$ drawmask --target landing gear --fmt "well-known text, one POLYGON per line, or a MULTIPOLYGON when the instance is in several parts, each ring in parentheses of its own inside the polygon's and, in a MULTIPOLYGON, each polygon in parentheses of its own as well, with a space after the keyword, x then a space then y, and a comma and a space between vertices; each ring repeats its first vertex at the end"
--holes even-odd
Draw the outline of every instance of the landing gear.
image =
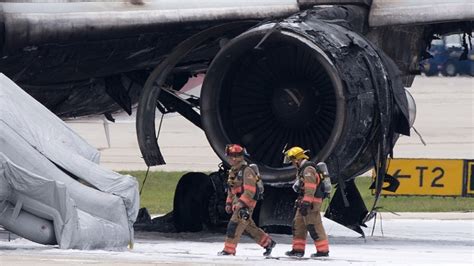
MULTIPOLYGON (((231 216, 225 212, 225 205, 227 194, 226 186, 227 178, 227 169, 221 165, 218 171, 208 175, 204 173, 192 172, 184 174, 179 181, 176 188, 173 205, 173 211, 163 216, 152 219, 148 213, 144 209, 140 211, 139 218, 134 226, 137 231, 182 232, 196 232, 204 230, 220 231, 225 232, 226 226, 231 216)), ((265 197, 263 201, 259 201, 253 213, 253 218, 260 227, 264 228, 267 233, 276 233, 291 234, 292 222, 294 215, 294 204, 297 194, 289 187, 281 187, 265 186, 265 197)))
POLYGON ((173 221, 177 232, 196 232, 205 229, 217 230, 225 227, 231 216, 225 212, 225 202, 227 195, 226 187, 227 175, 227 169, 220 165, 219 170, 208 175, 201 173, 194 172, 183 175, 178 183, 175 193, 174 200, 173 221))
POLYGON ((174 198, 173 211, 173 219, 175 227, 178 232, 188 231, 189 232, 195 232, 203 230, 203 225, 209 225, 210 221, 208 207, 209 209, 209 200, 214 191, 209 176, 203 173, 191 172, 182 176, 177 185, 174 198))
MULTIPOLYGON (((202 173, 186 173, 180 180, 177 186, 175 194, 173 215, 174 223, 177 232, 196 232, 205 229, 210 229, 216 231, 224 230, 231 216, 225 212, 225 203, 227 195, 226 185, 227 179, 227 170, 221 165, 219 170, 209 175, 202 173)), ((258 203, 253 213, 253 219, 269 233, 291 233, 291 227, 294 214, 293 207, 296 195, 291 188, 265 186, 265 197, 264 201, 258 203)))

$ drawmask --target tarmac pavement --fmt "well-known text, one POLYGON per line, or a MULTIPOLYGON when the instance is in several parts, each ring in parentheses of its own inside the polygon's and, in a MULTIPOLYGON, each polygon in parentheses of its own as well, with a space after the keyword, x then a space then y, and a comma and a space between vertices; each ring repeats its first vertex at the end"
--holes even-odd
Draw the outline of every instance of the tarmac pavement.
POLYGON ((87 264, 100 265, 316 265, 353 265, 358 266, 377 265, 473 265, 474 227, 471 213, 451 213, 444 216, 453 218, 447 219, 435 217, 427 217, 420 213, 417 219, 413 213, 390 218, 385 212, 374 225, 375 220, 370 221, 364 229, 366 237, 362 238, 356 233, 328 219, 323 219, 323 223, 329 238, 330 246, 330 258, 315 261, 308 257, 315 252, 315 246, 308 236, 305 258, 296 260, 284 257, 284 252, 291 249, 291 235, 270 234, 277 244, 272 253, 273 259, 267 259, 262 256, 263 249, 256 244, 247 236, 243 236, 237 248, 237 256, 223 257, 215 254, 223 248, 224 235, 206 232, 194 233, 178 233, 136 232, 134 249, 117 251, 111 250, 63 250, 53 246, 45 246, 20 238, 10 241, 0 240, 0 265, 83 265, 87 264), (468 214, 471 218, 463 219, 468 214))

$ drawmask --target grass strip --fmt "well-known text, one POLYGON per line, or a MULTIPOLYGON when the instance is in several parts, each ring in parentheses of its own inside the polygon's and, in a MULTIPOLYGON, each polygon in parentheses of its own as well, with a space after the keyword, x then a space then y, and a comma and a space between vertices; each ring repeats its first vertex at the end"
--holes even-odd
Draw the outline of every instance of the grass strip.
MULTIPOLYGON (((383 196, 380 200, 378 205, 382 207, 382 211, 405 212, 433 212, 474 211, 474 198, 450 197, 418 196, 383 196)), ((173 201, 175 189, 180 177, 187 172, 161 172, 150 172, 141 196, 140 207, 147 207, 150 213, 167 213, 173 209, 173 201)), ((367 207, 370 207, 373 203, 374 198, 369 189, 371 182, 371 177, 357 177, 356 183, 367 207)), ((122 172, 121 174, 129 174, 136 177, 139 182, 141 188, 145 175, 145 171, 122 172)))

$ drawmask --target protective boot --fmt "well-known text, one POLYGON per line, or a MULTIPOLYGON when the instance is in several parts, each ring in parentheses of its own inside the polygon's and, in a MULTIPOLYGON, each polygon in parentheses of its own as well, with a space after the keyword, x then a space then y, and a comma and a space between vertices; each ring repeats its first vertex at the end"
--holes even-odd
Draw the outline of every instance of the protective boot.
POLYGON ((273 248, 275 247, 276 243, 274 240, 271 240, 271 243, 266 247, 265 248, 265 252, 262 254, 265 256, 270 256, 273 248))
POLYGON ((227 256, 231 255, 234 256, 235 254, 227 252, 228 251, 223 250, 217 253, 218 256, 227 256))
POLYGON ((304 251, 297 251, 293 249, 290 251, 285 252, 285 255, 291 257, 296 257, 300 258, 304 256, 304 251))
POLYGON ((324 252, 318 251, 318 252, 311 255, 311 258, 326 257, 330 256, 329 255, 329 252, 324 252))

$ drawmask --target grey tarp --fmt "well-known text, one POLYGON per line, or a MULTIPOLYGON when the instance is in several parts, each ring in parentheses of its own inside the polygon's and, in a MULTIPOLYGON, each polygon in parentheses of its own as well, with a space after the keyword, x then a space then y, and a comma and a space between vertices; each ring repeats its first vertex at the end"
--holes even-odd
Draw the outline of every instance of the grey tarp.
POLYGON ((14 232, 39 243, 52 244, 55 239, 61 248, 74 248, 83 249, 124 247, 133 240, 133 224, 137 215, 139 204, 138 185, 134 177, 121 175, 98 166, 99 153, 74 132, 63 122, 43 106, 36 101, 1 73, 0 75, 0 224, 14 232))

